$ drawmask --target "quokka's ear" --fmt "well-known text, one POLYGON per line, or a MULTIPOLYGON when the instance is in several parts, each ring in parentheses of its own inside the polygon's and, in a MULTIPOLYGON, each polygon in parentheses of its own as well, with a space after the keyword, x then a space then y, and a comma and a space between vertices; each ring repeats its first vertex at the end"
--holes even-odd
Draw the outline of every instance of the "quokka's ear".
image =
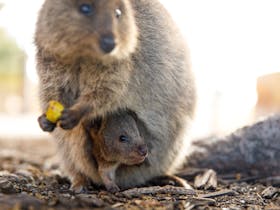
POLYGON ((138 117, 136 113, 130 110, 126 110, 127 113, 133 117, 136 122, 138 119, 138 117))

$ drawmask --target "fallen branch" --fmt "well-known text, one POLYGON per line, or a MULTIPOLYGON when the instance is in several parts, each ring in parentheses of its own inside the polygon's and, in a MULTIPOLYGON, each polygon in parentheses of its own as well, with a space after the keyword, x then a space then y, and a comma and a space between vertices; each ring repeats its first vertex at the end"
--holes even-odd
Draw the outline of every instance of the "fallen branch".
POLYGON ((210 168, 215 170, 218 174, 233 173, 246 173, 250 172, 253 175, 275 176, 279 176, 280 172, 280 115, 275 115, 275 116, 268 118, 253 125, 242 128, 236 131, 230 135, 223 138, 210 138, 197 141, 192 145, 196 147, 193 153, 188 157, 188 161, 185 167, 206 168, 210 168))

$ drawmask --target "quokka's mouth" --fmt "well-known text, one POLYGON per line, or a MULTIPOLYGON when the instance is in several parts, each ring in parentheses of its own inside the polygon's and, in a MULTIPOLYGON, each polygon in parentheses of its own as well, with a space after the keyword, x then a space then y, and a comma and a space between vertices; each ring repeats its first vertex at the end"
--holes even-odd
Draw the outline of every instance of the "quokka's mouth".
POLYGON ((135 157, 136 156, 129 158, 129 162, 128 160, 130 166, 131 165, 138 164, 143 162, 144 162, 144 161, 146 158, 146 156, 139 156, 135 157))

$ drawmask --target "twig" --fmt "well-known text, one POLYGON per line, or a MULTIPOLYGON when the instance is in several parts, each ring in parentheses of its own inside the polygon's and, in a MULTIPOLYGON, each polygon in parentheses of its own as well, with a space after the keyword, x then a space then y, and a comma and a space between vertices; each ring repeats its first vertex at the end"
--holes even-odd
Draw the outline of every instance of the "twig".
POLYGON ((220 190, 222 191, 212 192, 214 193, 202 194, 198 195, 199 198, 211 198, 216 197, 223 196, 227 195, 232 196, 236 194, 234 191, 230 190, 220 190))
POLYGON ((187 189, 183 187, 166 186, 164 187, 154 186, 156 187, 151 187, 137 188, 126 190, 121 193, 127 196, 133 196, 137 197, 143 195, 147 195, 152 194, 150 195, 159 194, 168 194, 187 195, 194 195, 196 194, 194 190, 187 189))

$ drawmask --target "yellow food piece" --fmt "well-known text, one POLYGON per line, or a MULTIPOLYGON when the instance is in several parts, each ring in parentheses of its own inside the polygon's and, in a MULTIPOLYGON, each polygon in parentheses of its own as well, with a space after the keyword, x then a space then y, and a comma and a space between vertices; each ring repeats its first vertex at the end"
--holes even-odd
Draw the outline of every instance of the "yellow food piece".
POLYGON ((49 103, 48 109, 47 109, 46 113, 46 117, 50 122, 55 123, 58 121, 61 116, 62 111, 64 110, 64 106, 60 103, 57 101, 51 100, 49 103))

